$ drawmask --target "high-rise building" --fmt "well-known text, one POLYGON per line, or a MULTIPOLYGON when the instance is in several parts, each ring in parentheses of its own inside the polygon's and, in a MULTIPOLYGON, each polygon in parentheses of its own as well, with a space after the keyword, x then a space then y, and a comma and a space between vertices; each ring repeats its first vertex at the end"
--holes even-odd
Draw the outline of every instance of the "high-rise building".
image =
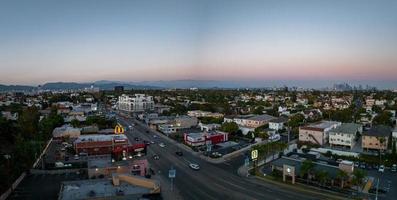
POLYGON ((123 111, 134 112, 140 112, 154 110, 154 101, 152 96, 148 96, 144 94, 135 94, 132 96, 127 95, 123 94, 124 95, 119 96, 118 105, 118 109, 123 111))
POLYGON ((124 90, 124 86, 115 86, 114 89, 115 92, 123 92, 124 90))

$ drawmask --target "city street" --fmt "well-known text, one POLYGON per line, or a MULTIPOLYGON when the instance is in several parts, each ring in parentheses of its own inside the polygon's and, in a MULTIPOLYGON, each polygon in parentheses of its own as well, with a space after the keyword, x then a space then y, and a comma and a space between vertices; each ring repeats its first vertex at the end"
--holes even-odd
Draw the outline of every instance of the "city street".
MULTIPOLYGON (((223 164, 212 164, 202 160, 184 149, 180 149, 176 147, 170 142, 160 137, 156 138, 152 136, 158 134, 138 122, 135 122, 132 130, 126 133, 127 137, 131 140, 135 137, 139 137, 144 140, 156 141, 156 144, 149 145, 148 152, 148 159, 153 169, 162 176, 164 180, 168 180, 168 171, 172 166, 176 171, 176 177, 174 181, 175 186, 179 192, 183 199, 328 199, 328 196, 309 193, 305 193, 293 191, 275 186, 265 182, 254 179, 248 179, 238 176, 236 169, 227 162, 223 164), (188 163, 195 163, 200 165, 200 171, 195 171, 189 168, 188 163), (178 150, 182 151, 184 155, 180 157, 174 153, 178 150), (154 154, 159 155, 159 160, 155 160, 150 157, 154 154), (157 144, 161 143, 165 143, 166 147, 161 147, 157 144)), ((133 124, 131 120, 120 119, 119 121, 124 125, 128 126, 133 124)), ((241 155, 237 159, 230 162, 237 164, 241 161, 241 155)), ((166 185, 169 186, 169 183, 162 186, 166 185)))

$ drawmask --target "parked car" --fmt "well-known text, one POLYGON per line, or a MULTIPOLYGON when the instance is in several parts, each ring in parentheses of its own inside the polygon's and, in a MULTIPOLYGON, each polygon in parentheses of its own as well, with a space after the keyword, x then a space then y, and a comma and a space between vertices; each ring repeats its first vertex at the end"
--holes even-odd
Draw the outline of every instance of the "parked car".
POLYGON ((355 162, 354 165, 354 167, 359 167, 359 162, 355 162))
POLYGON ((395 164, 393 164, 391 168, 391 172, 396 172, 397 170, 397 165, 395 164))
POLYGON ((366 164, 364 163, 360 163, 360 166, 358 166, 362 169, 365 169, 366 168, 366 164))
POLYGON ((74 156, 74 160, 79 160, 79 156, 77 154, 75 155, 74 156))
POLYGON ((141 139, 137 137, 134 137, 135 142, 136 141, 139 141, 141 139))
POLYGON ((153 154, 153 159, 155 160, 159 160, 159 156, 155 154, 154 156, 153 154))
POLYGON ((183 152, 181 151, 176 151, 175 154, 179 156, 183 156, 183 152))
POLYGON ((200 170, 200 166, 198 164, 190 163, 189 166, 190 168, 197 171, 200 170))
POLYGON ((380 165, 378 171, 382 173, 383 173, 385 169, 384 165, 380 165))

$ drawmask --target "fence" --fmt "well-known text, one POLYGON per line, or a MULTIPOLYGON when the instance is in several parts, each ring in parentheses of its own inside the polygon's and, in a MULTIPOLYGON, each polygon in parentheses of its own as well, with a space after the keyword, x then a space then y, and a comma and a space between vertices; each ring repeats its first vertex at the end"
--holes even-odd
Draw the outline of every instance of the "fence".
POLYGON ((15 188, 17 188, 17 187, 21 181, 25 178, 26 174, 24 171, 14 182, 8 190, 0 196, 0 200, 6 200, 15 188))

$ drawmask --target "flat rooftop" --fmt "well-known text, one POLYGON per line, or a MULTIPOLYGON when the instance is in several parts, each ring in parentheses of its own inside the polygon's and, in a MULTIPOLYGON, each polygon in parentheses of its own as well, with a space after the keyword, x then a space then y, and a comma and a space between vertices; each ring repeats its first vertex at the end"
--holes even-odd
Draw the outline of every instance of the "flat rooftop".
POLYGON ((108 135, 102 134, 92 134, 88 135, 82 135, 78 137, 75 141, 75 143, 78 143, 90 141, 112 141, 113 139, 118 140, 128 140, 128 138, 123 134, 117 134, 119 135, 112 134, 108 135))
POLYGON ((63 186, 60 192, 59 197, 60 200, 70 200, 87 199, 104 198, 108 198, 117 197, 117 199, 137 199, 143 195, 150 193, 150 189, 129 184, 125 182, 121 181, 119 186, 114 186, 111 179, 98 179, 94 180, 90 180, 72 181, 63 182, 63 186))
POLYGON ((330 132, 338 133, 349 134, 356 134, 361 128, 362 130, 362 125, 353 123, 343 123, 342 125, 331 130, 330 132))
POLYGON ((340 122, 332 121, 321 121, 321 122, 310 124, 306 126, 302 127, 302 128, 306 129, 304 128, 313 129, 319 129, 323 130, 324 129, 329 128, 338 124, 340 124, 340 122))

